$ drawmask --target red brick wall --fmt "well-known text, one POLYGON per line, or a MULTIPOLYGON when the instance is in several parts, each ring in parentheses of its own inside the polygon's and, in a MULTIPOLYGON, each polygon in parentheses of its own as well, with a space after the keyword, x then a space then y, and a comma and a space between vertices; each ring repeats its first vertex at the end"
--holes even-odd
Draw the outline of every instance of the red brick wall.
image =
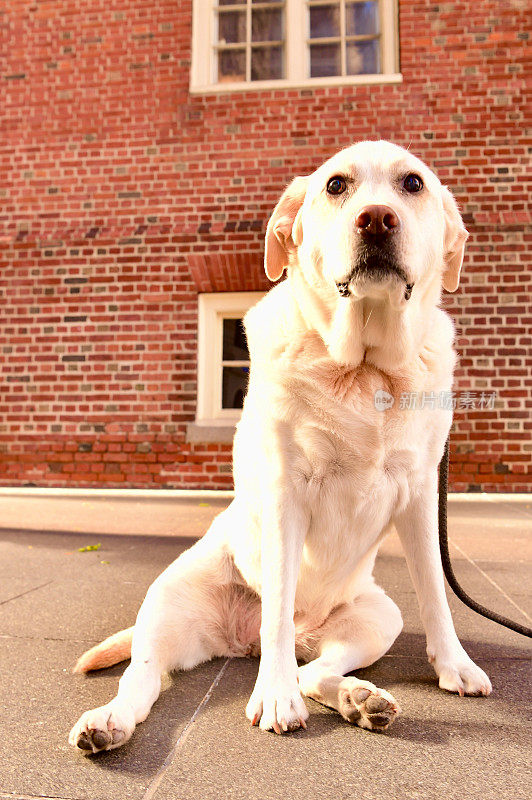
POLYGON ((1 112, 0 161, 0 480, 3 484, 218 487, 231 485, 229 446, 186 444, 185 425, 195 417, 197 288, 192 276, 199 263, 214 265, 219 255, 245 255, 249 268, 248 288, 261 288, 260 267, 264 224, 283 186, 292 175, 310 171, 335 150, 358 139, 384 137, 410 147, 433 167, 459 198, 471 234, 462 288, 444 301, 458 322, 461 362, 456 389, 497 390, 499 399, 494 411, 458 412, 453 436, 452 479, 456 489, 519 490, 530 488, 531 445, 531 275, 527 261, 525 61, 528 38, 525 0, 428 3, 400 1, 401 84, 190 97, 188 93, 191 9, 188 0, 57 0, 53 2, 10 0, 2 14, 1 112))

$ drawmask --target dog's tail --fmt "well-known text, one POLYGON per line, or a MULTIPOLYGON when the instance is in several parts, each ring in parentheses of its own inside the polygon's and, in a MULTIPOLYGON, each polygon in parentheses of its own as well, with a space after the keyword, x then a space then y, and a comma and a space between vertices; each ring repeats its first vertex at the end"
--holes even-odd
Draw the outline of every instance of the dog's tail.
POLYGON ((78 660, 73 669, 73 673, 84 673, 90 671, 109 667, 127 659, 131 657, 131 648, 133 632, 133 626, 114 634, 99 644, 85 652, 78 660))

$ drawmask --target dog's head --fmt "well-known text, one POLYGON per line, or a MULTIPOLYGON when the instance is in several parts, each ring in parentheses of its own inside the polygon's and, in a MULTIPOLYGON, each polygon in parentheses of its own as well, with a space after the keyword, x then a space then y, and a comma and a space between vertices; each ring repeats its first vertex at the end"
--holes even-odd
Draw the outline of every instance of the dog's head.
POLYGON ((452 195, 425 164, 403 148, 384 141, 359 143, 339 152, 309 176, 295 178, 281 197, 268 224, 266 239, 265 269, 270 280, 278 280, 287 266, 297 263, 313 287, 333 290, 343 297, 389 299, 396 305, 407 304, 413 292, 435 282, 449 291, 455 291, 458 285, 467 234, 452 195))

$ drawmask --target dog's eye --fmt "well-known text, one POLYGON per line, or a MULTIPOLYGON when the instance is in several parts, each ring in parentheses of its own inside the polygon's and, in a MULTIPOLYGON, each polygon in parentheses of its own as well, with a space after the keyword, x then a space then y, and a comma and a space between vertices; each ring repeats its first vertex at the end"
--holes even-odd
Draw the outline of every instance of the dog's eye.
POLYGON ((416 174, 412 173, 405 177, 403 182, 403 186, 406 191, 410 193, 416 193, 420 191, 423 187, 423 182, 420 176, 416 174))
POLYGON ((328 180, 327 187, 327 192, 332 195, 339 195, 345 192, 347 188, 346 182, 344 178, 340 176, 335 176, 328 180))

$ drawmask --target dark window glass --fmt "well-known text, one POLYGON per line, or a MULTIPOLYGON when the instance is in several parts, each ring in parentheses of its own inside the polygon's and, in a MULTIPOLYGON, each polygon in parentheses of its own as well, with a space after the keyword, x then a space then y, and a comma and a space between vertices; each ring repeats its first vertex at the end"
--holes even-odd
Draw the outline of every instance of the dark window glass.
POLYGON ((346 31, 347 35, 370 35, 378 33, 379 26, 379 22, 377 2, 364 2, 346 6, 346 31))
POLYGON ((223 319, 223 348, 222 361, 249 361, 249 353, 242 319, 223 319))
POLYGON ((238 43, 246 41, 246 16, 245 12, 232 11, 219 14, 219 22, 218 39, 220 43, 238 43))
POLYGON ((351 75, 358 74, 376 74, 380 72, 380 60, 379 45, 377 40, 370 40, 368 41, 353 42, 347 44, 346 57, 346 66, 347 74, 351 75))
POLYGON ((263 48, 253 48, 251 56, 251 80, 274 80, 283 78, 283 66, 282 59, 283 51, 282 47, 267 47, 263 48))
POLYGON ((309 8, 310 16, 310 39, 316 38, 333 37, 340 36, 340 11, 339 7, 327 6, 315 6, 309 8))
POLYGON ((249 367, 232 367, 224 366, 222 380, 222 408, 227 409, 239 409, 243 408, 243 403, 247 388, 249 373, 249 367))
POLYGON ((224 50, 218 53, 218 78, 219 82, 244 81, 246 76, 246 57, 245 50, 224 50))
POLYGON ((311 44, 310 48, 311 64, 311 77, 324 77, 337 76, 342 74, 341 65, 340 44, 318 44, 320 45, 311 44))
POLYGON ((283 36, 282 24, 283 20, 282 15, 282 9, 265 9, 252 12, 252 41, 256 42, 281 40, 283 36))

